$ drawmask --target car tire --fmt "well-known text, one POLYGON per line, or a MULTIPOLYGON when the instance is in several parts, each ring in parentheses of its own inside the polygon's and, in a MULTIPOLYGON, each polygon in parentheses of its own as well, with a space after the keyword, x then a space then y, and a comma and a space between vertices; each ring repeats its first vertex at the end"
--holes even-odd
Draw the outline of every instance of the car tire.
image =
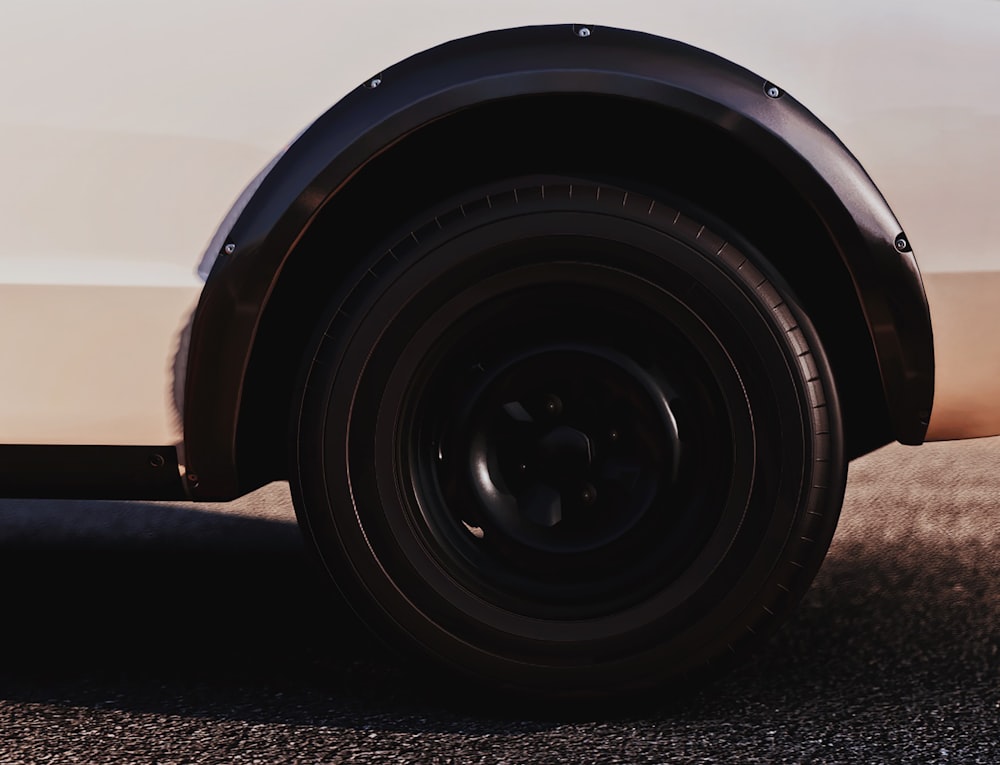
POLYGON ((435 672, 497 689, 546 698, 607 698, 655 688, 686 688, 692 679, 744 655, 778 626, 808 587, 829 545, 842 501, 846 470, 835 384, 819 339, 789 288, 754 248, 707 215, 680 213, 684 205, 593 182, 561 177, 513 179, 421 213, 383 248, 367 255, 354 277, 333 297, 305 359, 293 413, 293 498, 308 542, 350 604, 376 633, 435 672))

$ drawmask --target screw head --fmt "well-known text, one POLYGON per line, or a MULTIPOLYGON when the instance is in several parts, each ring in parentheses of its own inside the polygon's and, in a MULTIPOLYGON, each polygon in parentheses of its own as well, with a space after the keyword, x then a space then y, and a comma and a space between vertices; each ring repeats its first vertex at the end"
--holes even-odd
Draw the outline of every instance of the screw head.
POLYGON ((609 439, 613 442, 617 442, 619 440, 620 436, 619 432, 615 429, 611 429, 608 434, 609 439))
POLYGON ((908 241, 902 236, 900 236, 895 239, 894 245, 897 250, 901 252, 906 252, 910 249, 908 241))
POLYGON ((591 504, 596 501, 597 495, 596 489, 591 484, 587 484, 581 489, 580 499, 586 504, 591 504))
POLYGON ((544 406, 546 413, 552 416, 558 416, 563 411, 563 404, 559 397, 553 394, 550 394, 546 397, 544 406))
POLYGON ((369 89, 374 89, 378 87, 383 83, 381 77, 374 77, 365 83, 365 87, 369 89))
POLYGON ((165 459, 161 454, 157 453, 152 453, 149 458, 149 462, 150 466, 154 468, 158 468, 162 467, 165 463, 165 459))
POLYGON ((232 255, 236 249, 236 245, 233 243, 228 243, 224 246, 223 250, 226 255, 232 255))
POLYGON ((776 99, 782 95, 782 91, 775 85, 771 83, 765 83, 764 89, 767 96, 771 98, 776 99))
POLYGON ((583 38, 587 38, 591 36, 592 32, 590 28, 586 26, 581 26, 576 28, 575 32, 578 37, 583 38))

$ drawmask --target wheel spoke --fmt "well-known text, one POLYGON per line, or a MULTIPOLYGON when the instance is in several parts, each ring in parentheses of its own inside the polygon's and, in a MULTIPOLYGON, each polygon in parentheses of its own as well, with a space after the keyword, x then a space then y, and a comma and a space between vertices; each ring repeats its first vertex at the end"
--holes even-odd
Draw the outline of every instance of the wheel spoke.
POLYGON ((518 401, 512 401, 503 405, 503 411, 513 420, 520 423, 533 423, 534 419, 524 406, 518 401))
POLYGON ((518 507, 521 514, 539 526, 550 528, 562 521, 562 502, 560 493, 550 486, 542 484, 537 484, 521 494, 517 498, 518 507))

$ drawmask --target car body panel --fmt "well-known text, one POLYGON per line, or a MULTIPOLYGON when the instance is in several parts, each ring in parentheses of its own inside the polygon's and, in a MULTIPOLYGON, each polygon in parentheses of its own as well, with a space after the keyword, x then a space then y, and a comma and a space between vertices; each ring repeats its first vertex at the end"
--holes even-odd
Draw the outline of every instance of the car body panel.
POLYGON ((789 90, 844 142, 873 179, 911 240, 926 285, 940 363, 929 438, 987 435, 1000 432, 999 389, 998 354, 964 338, 996 323, 998 307, 981 288, 980 271, 998 272, 1000 221, 989 209, 1000 197, 1000 87, 1000 4, 994 0, 957 0, 949 4, 901 0, 796 2, 595 1, 511 2, 482 7, 452 0, 374 5, 357 1, 242 4, 231 0, 137 6, 120 0, 83 3, 11 1, 0 26, 0 65, 13 74, 0 87, 0 283, 0 354, 17 362, 0 376, 0 443, 97 444, 179 443, 183 439, 174 394, 175 358, 201 283, 193 272, 233 202, 266 164, 311 122, 364 81, 402 59, 447 41, 491 30, 541 24, 584 22, 652 33, 716 53, 789 90))

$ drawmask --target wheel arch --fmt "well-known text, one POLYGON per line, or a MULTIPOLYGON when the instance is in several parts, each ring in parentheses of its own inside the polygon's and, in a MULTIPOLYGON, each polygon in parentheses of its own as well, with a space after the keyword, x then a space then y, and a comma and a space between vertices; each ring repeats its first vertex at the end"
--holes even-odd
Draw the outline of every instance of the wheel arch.
POLYGON ((820 335, 842 346, 843 373, 852 376, 849 351, 861 341, 864 372, 858 372, 858 421, 874 413, 886 419, 886 428, 864 434, 852 451, 860 452, 893 438, 909 444, 923 441, 933 396, 933 353, 929 314, 916 262, 908 245, 896 247, 902 229, 872 181, 843 144, 803 106, 756 75, 724 59, 684 44, 636 32, 565 25, 504 30, 455 41, 405 60, 350 93, 306 130, 269 169, 218 248, 193 322, 185 388, 185 464, 192 498, 226 500, 283 475, 288 400, 290 370, 307 339, 311 306, 307 293, 323 280, 327 295, 357 265, 352 242, 376 243, 405 213, 397 186, 411 193, 428 185, 405 174, 414 168, 453 179, 450 185, 435 177, 433 193, 446 194, 466 176, 487 173, 474 145, 480 137, 491 152, 499 141, 509 148, 492 161, 499 167, 533 144, 529 121, 541 115, 551 124, 548 146, 567 163, 571 154, 587 157, 585 170, 606 177, 621 172, 643 174, 642 183, 686 194, 685 183, 706 185, 694 198, 716 214, 744 214, 753 235, 782 241, 783 266, 796 273, 790 282, 822 315, 820 335), (718 210, 710 186, 726 186, 726 179, 697 180, 698 167, 687 167, 671 140, 705 141, 742 179, 718 210), (582 122, 591 108, 621 107, 623 133, 593 145, 590 131, 558 142, 570 116, 582 122), (647 143, 668 127, 663 154, 688 168, 672 179, 641 165, 648 149, 629 147, 620 138, 634 128, 647 143), (771 202, 775 218, 795 217, 794 232, 777 235, 766 219, 771 202), (448 162, 427 156, 428 149, 453 153, 448 162), (873 374, 882 387, 874 401, 868 392, 873 374), (521 137, 505 138, 512 114, 521 137), (766 193, 744 206, 757 182, 766 193), (840 286, 836 295, 824 287, 830 278, 840 286), (633 168, 614 163, 627 153, 633 168), (795 249, 795 236, 809 237, 795 249))

